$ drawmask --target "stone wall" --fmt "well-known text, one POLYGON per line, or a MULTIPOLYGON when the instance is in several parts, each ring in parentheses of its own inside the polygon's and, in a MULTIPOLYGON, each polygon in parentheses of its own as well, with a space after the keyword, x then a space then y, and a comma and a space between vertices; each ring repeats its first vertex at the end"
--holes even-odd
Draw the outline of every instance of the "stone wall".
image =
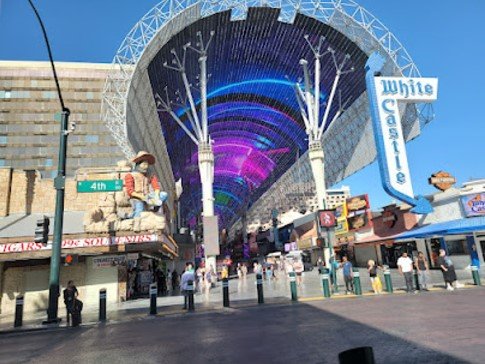
POLYGON ((0 168, 0 217, 7 216, 9 212, 10 192, 11 181, 12 177, 12 168, 0 168))

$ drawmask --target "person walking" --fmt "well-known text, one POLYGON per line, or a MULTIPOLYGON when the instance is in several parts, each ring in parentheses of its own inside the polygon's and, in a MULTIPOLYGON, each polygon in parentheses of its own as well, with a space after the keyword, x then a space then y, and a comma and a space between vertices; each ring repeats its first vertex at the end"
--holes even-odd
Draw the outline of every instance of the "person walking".
POLYGON ((248 270, 248 269, 245 263, 243 264, 242 265, 241 269, 242 273, 242 277, 245 278, 246 278, 248 270))
POLYGON ((453 263, 446 253, 445 249, 440 249, 439 251, 438 264, 442 272, 446 286, 446 290, 453 291, 454 289, 454 285, 457 279, 456 274, 453 263))
POLYGON ((72 315, 75 301, 78 296, 78 291, 72 280, 69 280, 66 288, 64 289, 63 294, 64 301, 66 308, 66 317, 67 325, 69 325, 71 316, 72 315))
POLYGON ((418 251, 418 256, 415 261, 415 265, 417 270, 418 275, 418 279, 421 289, 428 291, 428 284, 430 280, 429 275, 429 265, 427 260, 422 251, 418 251))
POLYGON ((243 274, 242 272, 242 268, 241 263, 237 263, 237 268, 236 268, 239 281, 241 279, 243 274))
POLYGON ((194 274, 193 266, 191 262, 187 262, 186 265, 185 271, 182 275, 181 277, 180 284, 181 293, 183 294, 184 298, 184 304, 183 309, 187 309, 188 307, 188 297, 192 290, 193 293, 195 277, 194 274), (192 288, 193 289, 189 290, 189 284, 190 280, 192 283, 192 288))
POLYGON ((174 290, 173 289, 172 280, 172 273, 169 268, 168 270, 167 268, 167 275, 166 279, 167 283, 167 287, 168 295, 170 295, 170 291, 174 290))
POLYGON ((375 294, 381 294, 382 292, 382 284, 379 277, 377 273, 378 266, 376 265, 375 261, 371 259, 371 260, 368 261, 367 265, 367 269, 369 273, 370 281, 371 279, 372 288, 375 294))
POLYGON ((413 261, 408 256, 407 252, 403 252, 401 257, 398 259, 397 264, 400 274, 404 276, 405 280, 406 288, 407 293, 418 292, 414 290, 413 281, 413 261))
POLYGON ((172 288, 174 294, 177 287, 178 287, 179 279, 178 274, 175 268, 172 273, 171 282, 172 280, 172 288))
POLYGON ((353 293, 354 293, 353 282, 353 268, 352 263, 348 260, 347 256, 343 256, 341 265, 345 283, 346 289, 346 294, 353 293))

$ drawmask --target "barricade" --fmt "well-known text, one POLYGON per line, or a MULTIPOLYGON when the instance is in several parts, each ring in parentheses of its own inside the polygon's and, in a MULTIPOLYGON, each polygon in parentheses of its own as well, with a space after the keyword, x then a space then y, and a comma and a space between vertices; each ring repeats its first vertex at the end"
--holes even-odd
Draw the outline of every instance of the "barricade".
POLYGON ((101 288, 99 292, 99 321, 102 322, 106 321, 106 305, 107 295, 107 291, 105 288, 101 288))
POLYGON ((150 284, 149 292, 150 296, 150 315, 156 315, 157 313, 157 291, 158 293, 157 284, 155 283, 151 283, 153 284, 150 284))
POLYGON ((258 304, 262 304, 264 303, 263 286, 263 281, 262 274, 256 274, 256 282, 258 298, 258 304))
POLYGON ((479 271, 479 267, 477 266, 471 266, 471 270, 473 279, 475 285, 480 286, 481 286, 481 283, 479 271))
POLYGON ((223 278, 222 282, 223 292, 223 307, 228 307, 230 306, 229 293, 229 283, 228 278, 223 278))
POLYGON ((386 291, 389 293, 393 293, 393 288, 391 276, 391 272, 387 267, 384 271, 384 276, 386 288, 386 291))
POLYGON ((322 271, 322 276, 323 294, 325 298, 329 298, 331 297, 330 282, 329 270, 327 268, 323 268, 322 271))
POLYGON ((188 306, 188 310, 189 312, 193 312, 195 310, 194 301, 194 282, 193 280, 189 280, 187 284, 188 306))
POLYGON ((353 271, 354 287, 354 291, 356 295, 362 295, 362 291, 360 277, 360 273, 358 269, 354 267, 353 271))
POLYGON ((296 301, 298 300, 297 293, 296 280, 296 276, 295 272, 289 272, 290 287, 291 293, 291 299, 292 301, 296 301))
POLYGON ((15 327, 21 327, 23 323, 23 315, 24 299, 24 295, 20 295, 16 297, 15 315, 14 326, 15 327))

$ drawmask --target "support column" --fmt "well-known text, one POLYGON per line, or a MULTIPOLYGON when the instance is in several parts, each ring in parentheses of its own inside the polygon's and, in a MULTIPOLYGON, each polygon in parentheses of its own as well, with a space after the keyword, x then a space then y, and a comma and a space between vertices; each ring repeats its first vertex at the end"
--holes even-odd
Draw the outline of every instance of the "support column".
MULTIPOLYGON (((203 215, 206 216, 214 216, 213 182, 214 178, 214 154, 210 143, 200 143, 198 149, 198 159, 200 175, 202 187, 202 193, 203 215)), ((215 273, 216 267, 216 256, 209 256, 205 255, 206 266, 212 266, 215 273)))
POLYGON ((324 155, 323 148, 320 141, 310 141, 309 144, 309 156, 314 179, 315 180, 317 200, 318 200, 318 209, 326 209, 326 191, 324 171, 324 155))

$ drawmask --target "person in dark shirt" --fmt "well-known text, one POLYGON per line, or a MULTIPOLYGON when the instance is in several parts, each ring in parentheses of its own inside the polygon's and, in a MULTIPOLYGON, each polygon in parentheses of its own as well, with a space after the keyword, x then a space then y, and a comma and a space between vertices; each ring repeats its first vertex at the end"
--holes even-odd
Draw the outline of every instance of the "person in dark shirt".
POLYGON ((453 263, 446 253, 445 249, 439 249, 438 265, 442 271, 447 290, 452 291, 454 290, 454 283, 457 279, 453 263))
POLYGON ((67 287, 63 292, 64 302, 66 306, 66 312, 67 324, 69 325, 70 321, 70 317, 72 314, 74 306, 75 301, 78 296, 78 291, 72 280, 71 279, 68 283, 67 287))

